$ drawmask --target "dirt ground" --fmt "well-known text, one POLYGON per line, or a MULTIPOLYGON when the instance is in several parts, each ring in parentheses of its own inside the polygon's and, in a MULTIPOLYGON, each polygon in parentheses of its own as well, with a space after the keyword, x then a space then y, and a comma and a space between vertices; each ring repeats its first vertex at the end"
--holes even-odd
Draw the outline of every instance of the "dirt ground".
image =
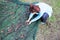
POLYGON ((42 2, 43 2, 47 3, 52 6, 53 10, 53 14, 51 18, 49 19, 48 20, 48 25, 44 25, 40 24, 39 27, 38 31, 37 32, 36 40, 60 40, 60 11, 59 13, 60 7, 59 9, 60 5, 60 0, 32 0, 34 1, 30 0, 27 1, 25 0, 25 2, 30 2, 31 3, 36 1, 39 2, 37 1, 42 2))

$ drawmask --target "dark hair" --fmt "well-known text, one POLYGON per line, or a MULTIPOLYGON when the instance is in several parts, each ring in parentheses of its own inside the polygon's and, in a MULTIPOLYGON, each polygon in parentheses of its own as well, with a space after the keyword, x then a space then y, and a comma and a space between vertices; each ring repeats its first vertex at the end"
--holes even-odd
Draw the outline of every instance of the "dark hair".
POLYGON ((29 11, 32 12, 39 12, 40 10, 39 6, 33 5, 31 7, 30 5, 29 11))

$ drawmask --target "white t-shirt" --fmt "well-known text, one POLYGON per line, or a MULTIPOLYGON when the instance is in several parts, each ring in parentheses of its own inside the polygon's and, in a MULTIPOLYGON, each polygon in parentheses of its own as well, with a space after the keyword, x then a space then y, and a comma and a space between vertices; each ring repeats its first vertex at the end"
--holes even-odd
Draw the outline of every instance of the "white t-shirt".
POLYGON ((41 2, 36 4, 34 5, 38 5, 40 7, 40 11, 41 15, 40 13, 41 17, 45 12, 49 15, 50 18, 53 12, 52 7, 49 5, 45 3, 41 2))

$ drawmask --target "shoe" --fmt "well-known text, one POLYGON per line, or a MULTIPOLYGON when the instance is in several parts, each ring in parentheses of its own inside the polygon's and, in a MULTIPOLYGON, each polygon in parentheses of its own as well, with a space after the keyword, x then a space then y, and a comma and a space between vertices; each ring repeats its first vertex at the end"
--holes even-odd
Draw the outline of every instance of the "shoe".
POLYGON ((45 25, 44 21, 43 23, 42 21, 41 24, 45 25))

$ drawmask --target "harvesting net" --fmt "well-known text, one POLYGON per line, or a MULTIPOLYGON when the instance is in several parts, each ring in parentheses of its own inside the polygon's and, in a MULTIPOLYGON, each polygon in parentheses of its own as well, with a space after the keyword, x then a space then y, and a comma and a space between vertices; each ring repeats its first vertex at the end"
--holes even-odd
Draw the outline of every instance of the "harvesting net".
POLYGON ((2 2, 1 0, 0 5, 0 40, 35 40, 36 30, 37 32, 38 26, 39 21, 35 22, 30 25, 27 26, 25 23, 25 22, 28 18, 29 14, 28 8, 29 10, 29 6, 25 5, 26 4, 18 1, 13 1, 9 0, 11 1, 6 1, 2 2))

